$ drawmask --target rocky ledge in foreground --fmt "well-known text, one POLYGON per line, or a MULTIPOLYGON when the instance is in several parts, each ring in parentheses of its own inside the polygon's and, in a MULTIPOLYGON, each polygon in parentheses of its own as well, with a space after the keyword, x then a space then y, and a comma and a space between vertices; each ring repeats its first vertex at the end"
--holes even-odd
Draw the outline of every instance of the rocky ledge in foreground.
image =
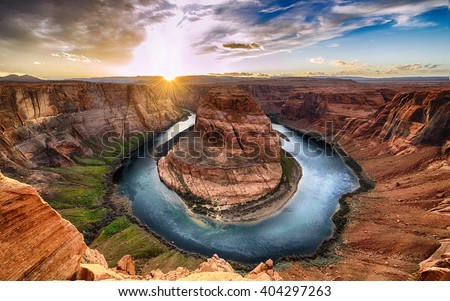
POLYGON ((234 87, 217 87, 211 89, 204 98, 197 110, 195 130, 184 137, 158 162, 158 171, 161 179, 167 186, 183 195, 187 201, 189 205, 208 205, 212 210, 224 209, 241 204, 255 201, 275 191, 278 187, 282 178, 281 153, 280 140, 277 134, 272 128, 269 118, 265 116, 259 105, 251 98, 249 94, 234 87))
POLYGON ((247 275, 243 276, 237 273, 228 262, 216 255, 204 262, 194 271, 190 271, 182 266, 165 274, 160 270, 155 270, 146 275, 138 275, 133 260, 130 255, 124 255, 115 268, 110 268, 103 254, 86 246, 83 237, 71 223, 65 220, 48 204, 42 199, 33 187, 3 176, 0 171, 0 280, 129 280, 223 280, 283 280, 273 268, 273 261, 269 259, 265 263, 261 263, 247 275))
POLYGON ((69 279, 78 269, 86 248, 83 237, 71 223, 65 220, 41 198, 34 188, 30 186, 3 176, 0 172, 0 280, 60 280, 69 279))

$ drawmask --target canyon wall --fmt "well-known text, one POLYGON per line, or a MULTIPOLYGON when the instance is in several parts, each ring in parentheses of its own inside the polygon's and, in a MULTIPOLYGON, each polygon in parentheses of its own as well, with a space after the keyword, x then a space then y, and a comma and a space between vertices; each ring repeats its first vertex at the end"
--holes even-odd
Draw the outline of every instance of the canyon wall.
POLYGON ((0 158, 2 165, 9 166, 17 165, 30 167, 39 166, 63 166, 74 164, 70 155, 89 156, 93 153, 92 146, 99 143, 102 135, 108 132, 115 132, 116 136, 121 135, 127 136, 133 132, 156 131, 162 130, 172 124, 183 115, 169 99, 157 99, 149 87, 144 85, 108 84, 102 84, 83 82, 62 82, 54 83, 0 84, 0 158))
MULTIPOLYGON (((281 108, 288 96, 290 92, 295 86, 287 84, 279 85, 269 84, 271 83, 263 84, 244 84, 236 82, 233 82, 229 85, 236 86, 241 90, 249 93, 260 105, 266 114, 278 114, 281 108)), ((217 84, 196 84, 187 86, 184 91, 174 96, 174 102, 178 105, 189 109, 195 111, 203 98, 213 86, 217 86, 217 84)))
POLYGON ((411 152, 415 151, 418 145, 442 146, 444 154, 450 137, 450 90, 440 90, 438 91, 419 91, 404 93, 398 93, 392 100, 381 106, 372 114, 366 118, 352 118, 347 121, 344 130, 349 137, 364 139, 368 137, 386 142, 393 153, 398 154, 411 152))
MULTIPOLYGON (((283 112, 286 116, 293 111, 298 115, 282 121, 287 124, 302 131, 311 130, 324 133, 324 124, 328 121, 333 121, 335 137, 331 142, 337 142, 361 166, 365 173, 373 179, 376 184, 373 190, 344 198, 348 208, 346 228, 342 235, 345 247, 337 244, 336 251, 343 259, 326 267, 306 267, 300 263, 293 265, 282 272, 280 276, 287 278, 292 275, 310 280, 344 280, 348 279, 369 280, 431 280, 448 279, 450 273, 448 269, 450 216, 449 198, 450 184, 449 136, 450 104, 448 85, 421 89, 411 86, 379 106, 368 104, 372 108, 363 114, 354 114, 349 110, 340 117, 329 109, 329 104, 338 101, 330 99, 323 104, 320 97, 311 93, 302 93, 304 99, 312 99, 311 103, 303 103, 296 95, 291 110, 283 112), (297 106, 304 108, 308 113, 294 111, 297 106)), ((349 96, 355 92, 349 88, 349 96)))
POLYGON ((281 108, 281 116, 286 119, 291 120, 295 120, 298 125, 307 130, 314 130, 321 131, 330 130, 325 123, 332 122, 334 128, 341 128, 346 124, 346 119, 350 117, 357 118, 366 117, 395 95, 395 91, 387 89, 378 89, 368 86, 368 87, 355 82, 350 82, 342 86, 334 85, 319 87, 308 87, 296 88, 291 91, 288 98, 281 108))

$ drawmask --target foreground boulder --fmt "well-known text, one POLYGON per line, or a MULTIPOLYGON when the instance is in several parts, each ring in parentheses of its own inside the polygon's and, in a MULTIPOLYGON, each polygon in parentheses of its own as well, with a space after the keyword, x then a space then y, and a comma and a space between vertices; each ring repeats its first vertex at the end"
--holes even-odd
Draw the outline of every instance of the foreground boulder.
POLYGON ((108 264, 103 254, 98 251, 98 250, 87 247, 82 259, 81 263, 84 264, 97 264, 101 265, 107 269, 108 268, 108 264))
POLYGON ((282 177, 282 168, 280 162, 280 141, 269 120, 260 107, 248 94, 234 87, 217 87, 210 90, 198 107, 194 133, 182 138, 167 155, 158 161, 158 171, 161 179, 167 186, 184 195, 189 199, 195 199, 195 203, 202 202, 216 207, 239 204, 257 200, 274 191, 278 186, 282 177))
POLYGON ((425 281, 448 280, 450 277, 450 239, 446 239, 441 241, 441 245, 429 258, 425 260, 420 263, 420 272, 419 280, 425 281))
POLYGON ((215 254, 210 258, 208 258, 206 262, 201 263, 199 267, 195 270, 196 273, 207 272, 227 272, 234 273, 235 271, 229 263, 225 260, 221 258, 216 254, 215 254))
POLYGON ((278 281, 283 280, 277 272, 273 270, 273 261, 270 259, 265 262, 266 263, 261 263, 246 276, 247 279, 261 281, 278 281))
POLYGON ((136 275, 135 265, 131 255, 126 255, 122 257, 117 264, 117 271, 126 273, 129 275, 136 275))
POLYGON ((61 280, 70 279, 79 269, 83 254, 86 248, 83 237, 71 223, 65 220, 41 198, 33 187, 5 177, 0 172, 0 280, 61 280))

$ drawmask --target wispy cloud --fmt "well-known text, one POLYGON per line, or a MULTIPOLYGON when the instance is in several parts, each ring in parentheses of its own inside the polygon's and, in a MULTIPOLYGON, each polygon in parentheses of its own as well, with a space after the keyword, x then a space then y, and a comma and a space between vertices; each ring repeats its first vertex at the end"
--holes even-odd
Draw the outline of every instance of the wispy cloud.
POLYGON ((93 58, 92 59, 87 57, 83 55, 70 53, 64 52, 60 52, 56 53, 51 53, 51 56, 61 58, 63 58, 70 61, 77 62, 85 63, 86 64, 102 62, 99 59, 93 58))
MULTIPOLYGON (((444 0, 430 0, 426 1, 412 0, 372 0, 362 3, 350 1, 320 1, 304 1, 282 6, 276 1, 264 2, 260 1, 242 2, 235 0, 231 0, 215 5, 204 5, 196 4, 183 7, 184 15, 182 22, 183 26, 202 27, 201 20, 213 20, 209 22, 214 25, 202 33, 193 44, 199 54, 214 53, 220 58, 242 58, 266 55, 284 51, 288 51, 313 45, 317 43, 341 36, 351 31, 365 27, 390 23, 397 26, 432 26, 433 22, 425 22, 416 18, 421 14, 434 8, 448 5, 444 0), (238 51, 231 52, 222 46, 230 41, 253 41, 265 47, 256 54, 249 52, 247 48, 242 48, 238 51)), ((339 43, 331 43, 326 47, 339 47, 339 43)))
POLYGON ((272 13, 276 12, 285 11, 300 5, 303 3, 299 2, 298 2, 285 7, 281 7, 276 5, 269 8, 264 9, 259 11, 261 13, 272 13))
POLYGON ((317 64, 323 64, 325 61, 326 60, 322 57, 316 57, 315 58, 311 58, 308 60, 312 63, 317 64))
POLYGON ((351 60, 353 61, 347 61, 339 59, 335 60, 331 60, 329 64, 333 66, 340 67, 356 66, 359 65, 359 61, 356 59, 351 60))
POLYGON ((416 73, 414 72, 419 72, 430 71, 435 69, 439 67, 441 65, 433 64, 427 64, 416 63, 412 64, 396 65, 390 69, 386 72, 390 74, 395 74, 409 72, 416 73))

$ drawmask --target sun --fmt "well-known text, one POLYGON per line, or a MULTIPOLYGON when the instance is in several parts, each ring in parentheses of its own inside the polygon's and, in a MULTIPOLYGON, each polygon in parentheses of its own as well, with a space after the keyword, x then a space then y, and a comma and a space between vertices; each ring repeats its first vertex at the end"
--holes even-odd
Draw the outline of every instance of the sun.
POLYGON ((178 76, 174 73, 168 72, 162 75, 162 77, 167 81, 172 81, 176 79, 177 77, 178 76))

